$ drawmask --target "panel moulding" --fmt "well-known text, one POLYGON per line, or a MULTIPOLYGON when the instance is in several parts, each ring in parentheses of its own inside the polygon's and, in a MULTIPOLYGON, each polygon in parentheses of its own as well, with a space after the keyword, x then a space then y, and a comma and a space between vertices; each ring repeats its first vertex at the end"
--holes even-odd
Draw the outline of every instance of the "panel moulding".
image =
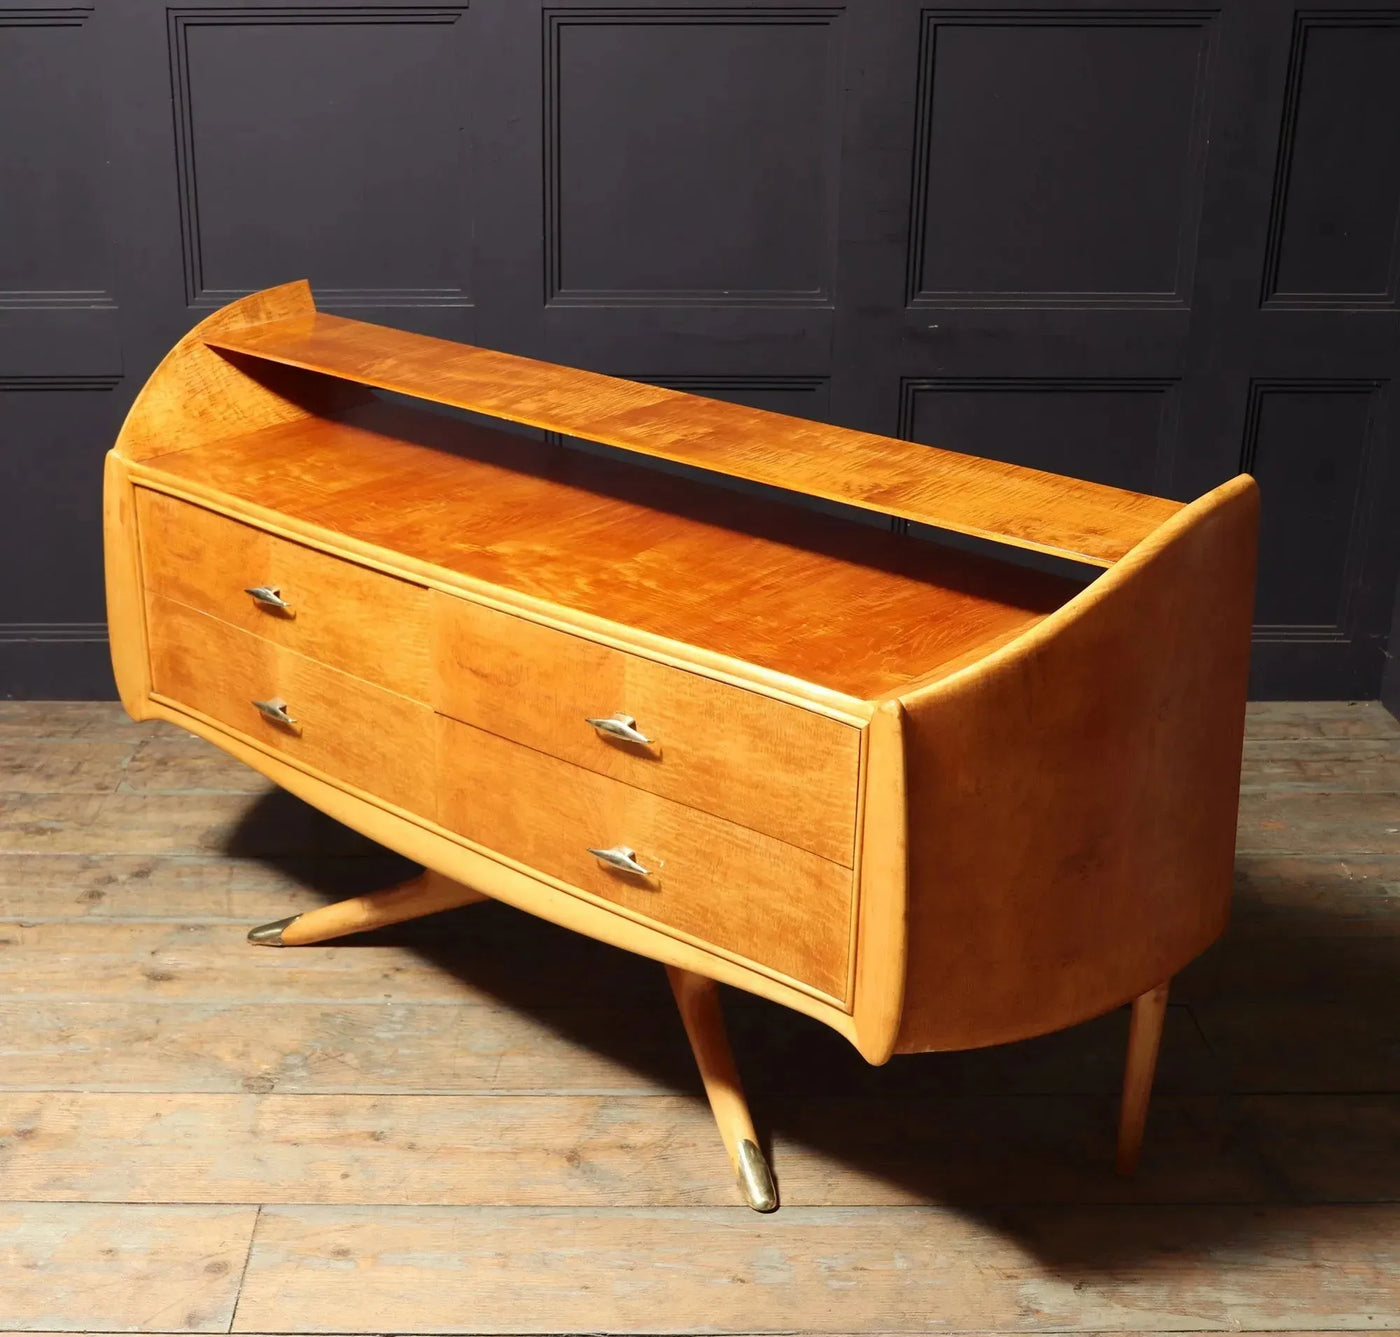
POLYGON ((916 308, 979 307, 1026 309, 1057 308, 1188 308, 1202 198, 1207 141, 1210 82, 1216 9, 1120 10, 1088 9, 1040 10, 925 9, 921 11, 906 276, 906 306, 916 308), (1178 233, 1176 283, 1170 292, 1123 292, 925 290, 922 285, 929 200, 928 162, 934 105, 934 66, 939 28, 950 27, 1077 27, 1198 28, 1202 31, 1189 134, 1189 172, 1178 233))
MULTIPOLYGON (((917 398, 921 392, 1038 393, 1091 394, 1095 392, 1156 394, 1162 396, 1162 409, 1158 424, 1158 436, 1153 464, 1153 493, 1165 496, 1170 495, 1177 424, 1177 393, 1181 383, 1177 377, 919 377, 900 378, 897 436, 912 441, 917 398)), ((893 518, 891 528, 898 533, 910 533, 909 522, 893 518)))
POLYGON ((1294 19, 1274 178, 1270 197, 1265 258, 1260 299, 1261 306, 1268 309, 1339 310, 1395 307, 1400 293, 1400 210, 1395 221, 1385 289, 1378 292, 1346 293, 1280 292, 1278 287, 1286 209, 1292 170, 1309 33, 1319 28, 1400 28, 1400 11, 1393 10, 1297 11, 1294 19))
POLYGON ((0 622, 0 644, 29 643, 73 643, 106 644, 108 640, 108 629, 107 622, 42 623, 0 622))
POLYGON ((1371 519, 1367 498, 1375 491, 1368 485, 1375 471, 1376 410, 1378 397, 1387 383, 1379 379, 1257 378, 1250 382, 1238 471, 1253 474, 1257 467, 1262 405, 1269 393, 1309 394, 1364 393, 1371 397, 1371 406, 1361 445, 1356 490, 1347 530, 1347 544, 1339 597, 1337 621, 1333 624, 1282 623, 1277 624, 1255 623, 1253 630, 1254 643, 1291 643, 1346 644, 1353 640, 1354 613, 1364 571, 1363 553, 1371 519))
MULTIPOLYGON (((103 309, 116 309, 116 301, 112 294, 104 290, 58 289, 54 290, 0 290, 0 310, 103 309)), ((92 6, 12 9, 0 11, 0 27, 55 28, 81 28, 92 14, 92 6)))
MULTIPOLYGON (((827 285, 812 290, 644 289, 593 289, 565 288, 562 279, 559 59, 560 36, 564 27, 584 25, 781 26, 834 25, 844 12, 843 7, 728 7, 649 8, 645 7, 559 8, 543 10, 544 301, 547 306, 752 307, 790 306, 828 308, 835 304, 827 285)), ((834 267, 835 235, 835 183, 832 179, 826 242, 828 271, 834 267)), ((832 68, 839 68, 839 56, 832 54, 832 68)))
MULTIPOLYGON (((469 9, 468 0, 448 5, 390 6, 276 6, 178 7, 167 10, 168 40, 186 305, 194 309, 214 310, 256 289, 211 289, 204 283, 188 51, 188 30, 201 26, 258 26, 428 24, 449 26, 458 22, 469 9)), ((328 310, 373 307, 472 307, 470 295, 461 288, 423 289, 406 288, 340 289, 317 284, 317 307, 328 310)))
POLYGON ((18 392, 55 391, 62 392, 109 391, 121 384, 123 377, 107 375, 86 376, 66 374, 46 375, 0 375, 0 392, 18 392))

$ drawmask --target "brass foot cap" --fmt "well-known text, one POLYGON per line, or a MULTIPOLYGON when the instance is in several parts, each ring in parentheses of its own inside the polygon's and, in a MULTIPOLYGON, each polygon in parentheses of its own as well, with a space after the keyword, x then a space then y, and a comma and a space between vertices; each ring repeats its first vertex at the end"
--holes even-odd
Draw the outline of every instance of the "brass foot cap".
POLYGON ((284 919, 259 926, 250 930, 247 936, 249 942, 258 945, 279 947, 283 946, 283 931, 300 916, 294 915, 284 919))
POLYGON ((778 1196, 769 1166, 759 1148, 750 1139, 744 1139, 739 1142, 737 1176, 739 1185, 747 1203, 753 1210, 761 1212, 773 1212, 778 1206, 778 1196))

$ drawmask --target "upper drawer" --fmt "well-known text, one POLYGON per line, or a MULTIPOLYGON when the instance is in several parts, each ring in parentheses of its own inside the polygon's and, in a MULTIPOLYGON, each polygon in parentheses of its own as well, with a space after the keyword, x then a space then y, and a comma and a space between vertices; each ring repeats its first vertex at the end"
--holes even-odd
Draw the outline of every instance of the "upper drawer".
POLYGON ((852 865, 860 741, 859 730, 808 710, 629 654, 449 595, 432 594, 439 711, 490 732, 785 841, 846 866, 852 865), (589 725, 588 720, 627 716, 651 743, 629 742, 589 725))
POLYGON ((159 492, 137 488, 137 511, 145 584, 150 591, 199 610, 328 665, 422 702, 431 700, 427 589, 328 555, 159 492), (245 590, 264 586, 275 590, 290 607, 281 610, 258 603, 245 590))

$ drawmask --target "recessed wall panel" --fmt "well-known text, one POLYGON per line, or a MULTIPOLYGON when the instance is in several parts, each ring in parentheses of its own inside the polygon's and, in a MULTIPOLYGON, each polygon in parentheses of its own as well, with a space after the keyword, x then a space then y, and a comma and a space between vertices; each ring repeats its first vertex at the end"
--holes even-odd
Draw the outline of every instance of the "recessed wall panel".
POLYGON ((89 11, 77 9, 0 10, 0 307, 91 305, 106 301, 107 269, 102 221, 106 213, 101 195, 104 116, 93 76, 89 11))
POLYGON ((102 512, 103 458, 120 424, 114 377, 0 377, 0 561, 0 567, 8 576, 0 585, 0 629, 100 623, 104 617, 102 569, 102 512))
POLYGON ((769 376, 746 374, 733 376, 649 376, 640 378, 649 382, 704 397, 722 400, 772 412, 821 421, 828 420, 830 380, 823 376, 769 376))
POLYGON ((1275 191, 1265 296, 1271 304, 1317 306, 1392 304, 1396 299, 1397 222, 1400 217, 1400 11, 1368 15, 1302 16, 1296 24, 1275 191))
POLYGON ((1209 16, 1058 11, 1011 15, 950 15, 938 11, 925 15, 911 234, 909 299, 915 304, 975 300, 1023 304, 1184 303, 1189 294, 1203 168, 1209 16))
POLYGON ((1256 476, 1261 492, 1260 578, 1256 604, 1257 633, 1266 639, 1337 640, 1348 635, 1348 610, 1359 573, 1353 561, 1366 520, 1363 494, 1377 385, 1373 384, 1261 382, 1252 386, 1242 467, 1256 476))
POLYGON ((1068 475, 1138 491, 1153 492, 1170 422, 1171 382, 1109 380, 989 381, 911 380, 903 385, 903 436, 927 445, 1068 475))
POLYGON ((171 35, 188 296, 194 305, 220 305, 236 294, 307 276, 324 306, 468 304, 471 232, 466 113, 470 75, 465 40, 465 6, 458 7, 186 10, 171 14, 171 35))
POLYGON ((554 11, 546 16, 546 297, 553 304, 631 303, 664 304, 826 303, 831 285, 839 118, 839 67, 835 10, 630 10, 554 11))

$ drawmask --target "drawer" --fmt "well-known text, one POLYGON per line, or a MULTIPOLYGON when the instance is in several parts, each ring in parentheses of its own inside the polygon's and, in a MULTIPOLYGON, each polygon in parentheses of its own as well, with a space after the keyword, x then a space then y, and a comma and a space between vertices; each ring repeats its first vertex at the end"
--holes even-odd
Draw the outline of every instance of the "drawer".
POLYGON ((852 870, 779 840, 444 717, 438 717, 439 822, 480 845, 629 910, 807 984, 837 999, 845 999, 853 900, 852 870), (647 876, 611 870, 588 851, 620 846, 632 849, 647 876))
POLYGON ((205 612, 269 641, 419 701, 431 700, 427 589, 329 555, 149 489, 137 489, 137 512, 145 584, 151 592, 205 612), (290 606, 283 611, 257 603, 245 590, 259 585, 275 589, 290 606))
POLYGON ((852 865, 859 756, 859 730, 814 712, 621 651, 445 594, 433 593, 433 636, 439 710, 467 723, 647 791, 743 825, 839 863, 852 865), (651 744, 630 743, 597 731, 587 719, 630 716, 651 744))
POLYGON ((433 817, 435 793, 431 762, 434 740, 433 713, 429 708, 318 663, 160 595, 147 594, 147 609, 153 691, 177 704, 190 707, 303 764, 423 816, 433 817), (290 728, 266 720, 252 702, 281 698, 297 724, 290 728))

